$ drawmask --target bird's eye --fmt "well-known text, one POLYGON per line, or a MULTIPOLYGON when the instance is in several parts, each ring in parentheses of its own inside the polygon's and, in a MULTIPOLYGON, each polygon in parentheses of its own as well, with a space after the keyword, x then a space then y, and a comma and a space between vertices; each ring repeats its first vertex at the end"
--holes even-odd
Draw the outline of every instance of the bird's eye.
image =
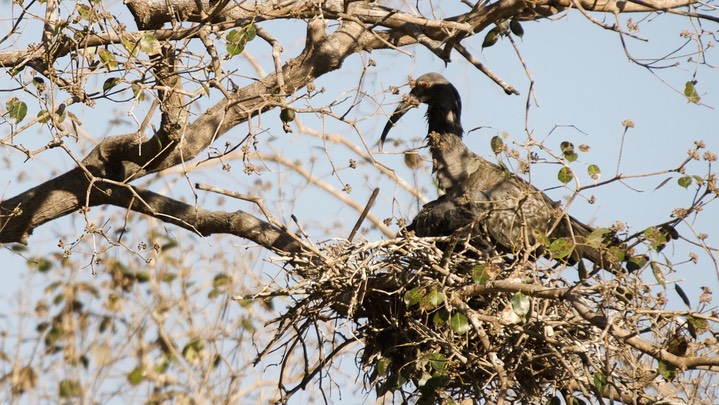
POLYGON ((429 82, 427 81, 420 81, 419 80, 418 85, 425 88, 429 87, 429 82))

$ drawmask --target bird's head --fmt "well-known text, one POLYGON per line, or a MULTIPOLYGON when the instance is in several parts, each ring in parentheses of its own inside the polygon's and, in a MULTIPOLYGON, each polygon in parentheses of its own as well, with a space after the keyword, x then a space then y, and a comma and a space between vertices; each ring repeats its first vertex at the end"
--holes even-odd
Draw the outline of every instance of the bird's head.
POLYGON ((460 116, 461 112, 461 100, 457 89, 442 74, 431 72, 422 75, 413 81, 410 81, 411 91, 403 99, 387 122, 380 139, 379 147, 381 151, 387 135, 392 128, 407 111, 423 103, 428 105, 427 117, 430 125, 430 130, 437 130, 443 128, 431 128, 435 124, 445 123, 448 128, 461 134, 460 116))

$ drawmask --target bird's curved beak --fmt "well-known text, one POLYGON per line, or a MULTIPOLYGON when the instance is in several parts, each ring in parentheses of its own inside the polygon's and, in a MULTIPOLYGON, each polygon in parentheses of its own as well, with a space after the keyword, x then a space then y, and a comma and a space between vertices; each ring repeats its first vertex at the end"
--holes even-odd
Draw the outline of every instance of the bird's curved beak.
POLYGON ((385 126, 380 139, 379 146, 379 151, 381 152, 388 133, 392 128, 399 120, 409 109, 417 107, 420 103, 419 99, 415 96, 410 93, 403 97, 402 101, 397 107, 389 119, 385 126))

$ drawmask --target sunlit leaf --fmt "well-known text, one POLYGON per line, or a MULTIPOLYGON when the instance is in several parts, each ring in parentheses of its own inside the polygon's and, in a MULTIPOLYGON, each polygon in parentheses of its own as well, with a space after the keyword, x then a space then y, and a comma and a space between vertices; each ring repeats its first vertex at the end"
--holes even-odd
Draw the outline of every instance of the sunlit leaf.
POLYGON ((598 372, 594 374, 593 378, 594 384, 597 389, 598 393, 603 393, 607 383, 606 377, 602 373, 598 372))
POLYGON ((253 40, 256 36, 256 31, 254 23, 251 23, 245 27, 244 28, 246 41, 248 42, 253 40))
POLYGON ((661 286, 666 287, 666 282, 665 277, 660 265, 654 261, 651 261, 650 264, 654 277, 661 286))
POLYGON ((668 240, 667 235, 659 230, 658 228, 652 226, 647 228, 643 233, 644 238, 650 243, 653 249, 660 251, 665 247, 668 240))
POLYGON ((227 43, 226 45, 226 49, 229 57, 235 56, 241 54, 244 50, 244 43, 240 42, 236 43, 227 43))
POLYGON ((137 365, 132 371, 127 374, 127 379, 130 385, 135 386, 141 384, 144 379, 144 369, 142 365, 137 365))
POLYGON ((200 353, 204 348, 204 343, 199 339, 195 339, 190 342, 183 348, 182 353, 183 358, 189 362, 197 361, 200 357, 200 353))
POLYGON ((597 228, 588 235, 586 239, 586 243, 589 247, 598 248, 604 245, 613 234, 612 230, 608 228, 597 228))
POLYGON ((442 294, 434 289, 433 289, 423 297, 420 301, 420 307, 424 310, 434 309, 441 304, 445 300, 442 294))
POLYGON ((74 398, 80 397, 84 394, 81 386, 78 380, 63 380, 59 382, 58 392, 58 396, 63 399, 74 398))
POLYGON ((144 101, 145 97, 144 91, 142 86, 136 83, 133 83, 132 85, 133 97, 139 101, 144 101))
POLYGON ((405 303, 408 307, 419 303, 424 294, 424 290, 419 287, 415 287, 405 293, 403 298, 405 303))
POLYGON ((473 281, 478 284, 484 285, 491 280, 490 274, 486 270, 485 266, 480 264, 473 267, 471 275, 473 281))
POLYGON ((426 355, 426 359, 433 371, 441 372, 445 370, 447 362, 447 358, 442 353, 434 352, 426 355))
POLYGON ((564 184, 566 184, 573 180, 573 174, 572 170, 568 167, 562 167, 559 171, 557 175, 558 180, 564 184))
POLYGON ((690 176, 684 176, 678 179, 678 183, 681 187, 688 188, 692 183, 692 177, 690 176))
MULTIPOLYGON (((708 321, 704 319, 700 319, 692 316, 688 316, 686 319, 689 325, 693 326, 696 332, 702 333, 709 330, 710 328, 708 321)), ((696 336, 692 337, 696 338, 696 336)))
POLYGON ((6 107, 10 117, 16 124, 20 122, 24 119, 27 114, 27 105, 21 100, 16 97, 11 97, 6 103, 6 107))
POLYGON ((466 333, 470 330, 470 326, 467 318, 463 313, 457 312, 451 317, 450 322, 451 329, 458 334, 462 334, 466 333))
POLYGON ((548 248, 553 258, 558 259, 562 259, 567 257, 571 254, 573 250, 573 246, 569 240, 564 238, 560 238, 552 241, 548 248))
POLYGON ((214 288, 218 288, 225 287, 231 283, 232 279, 230 275, 225 273, 221 273, 214 276, 213 280, 213 284, 212 284, 214 288))
POLYGON ((676 374, 676 369, 673 365, 669 364, 662 360, 659 360, 657 370, 662 377, 667 381, 671 381, 675 378, 676 374))
POLYGON ((103 93, 106 93, 121 82, 121 79, 117 77, 113 77, 105 80, 103 84, 103 93))
POLYGON ((161 46, 157 38, 151 33, 145 33, 140 40, 138 47, 140 51, 148 55, 153 55, 158 53, 161 46))
POLYGON ((100 57, 100 59, 104 65, 109 69, 107 70, 112 70, 118 67, 118 63, 115 58, 114 54, 106 49, 100 48, 97 52, 100 57))
POLYGON ((696 88, 696 81, 687 81, 685 85, 684 92, 684 94, 689 102, 697 104, 701 102, 701 98, 698 94, 696 88))
POLYGON ((589 175, 593 180, 598 181, 601 177, 601 171, 599 167, 595 164, 591 164, 587 169, 587 171, 589 175))
POLYGON ((521 317, 525 317, 529 312, 531 306, 531 302, 529 297, 521 292, 517 292, 512 296, 511 301, 512 308, 515 314, 521 317))

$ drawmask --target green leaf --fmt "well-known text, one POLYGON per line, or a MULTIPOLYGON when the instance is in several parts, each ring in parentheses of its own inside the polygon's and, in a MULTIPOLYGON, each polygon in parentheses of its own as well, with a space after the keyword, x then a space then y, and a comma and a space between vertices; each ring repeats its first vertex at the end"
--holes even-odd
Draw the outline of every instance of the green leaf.
POLYGON ((386 374, 388 367, 390 363, 390 360, 386 358, 380 358, 376 363, 376 369, 377 373, 379 376, 383 376, 386 374))
POLYGON ((594 248, 599 248, 606 244, 613 234, 612 230, 608 228, 598 228, 593 231, 587 236, 586 241, 587 246, 594 248))
POLYGON ((27 105, 21 100, 16 97, 11 97, 6 103, 6 107, 8 111, 10 118, 15 121, 16 124, 20 122, 24 119, 27 114, 27 105))
POLYGON ((212 284, 214 288, 220 288, 228 286, 231 282, 232 280, 231 276, 225 273, 221 273, 216 275, 213 279, 213 284, 212 284))
POLYGON ((551 242, 548 248, 550 253, 554 259, 563 259, 567 257, 571 254, 573 250, 573 246, 569 240, 565 238, 560 238, 551 242))
POLYGON ((661 268, 657 262, 651 260, 650 264, 653 274, 658 283, 663 287, 666 287, 665 278, 665 277, 661 268))
POLYGON ((598 181, 601 177, 601 171, 599 167, 595 164, 591 164, 587 169, 587 171, 589 175, 593 180, 598 181))
POLYGON ((282 122, 286 123, 291 122, 295 120, 296 114, 294 110, 287 108, 283 108, 280 113, 280 117, 282 122))
POLYGON ((161 46, 159 40, 151 33, 145 33, 138 44, 138 49, 142 52, 148 55, 153 55, 158 53, 161 46))
POLYGON ((707 320, 697 318, 692 316, 686 317, 688 329, 693 338, 696 339, 698 333, 702 333, 710 329, 710 325, 707 320))
POLYGON ((560 143, 560 148, 562 152, 563 156, 564 155, 574 154, 574 144, 568 141, 564 141, 560 143))
POLYGON ((424 290, 419 287, 415 287, 405 293, 403 298, 406 305, 409 307, 419 303, 424 294, 424 290))
POLYGON ((245 38, 247 42, 252 41, 256 36, 256 30, 254 24, 255 23, 251 23, 245 27, 244 28, 245 34, 245 38))
POLYGON ((510 21, 509 26, 510 29, 513 34, 520 38, 524 37, 524 30, 522 26, 519 21, 513 19, 513 20, 510 21))
POLYGON ((688 188, 692 183, 692 177, 687 175, 688 176, 684 176, 678 179, 678 183, 681 187, 686 188, 688 188))
POLYGON ((687 81, 685 85, 684 92, 684 94, 689 102, 697 104, 701 102, 701 98, 698 94, 696 90, 696 81, 687 81))
POLYGON ((470 326, 467 318, 463 313, 457 312, 451 317, 450 322, 451 329, 458 334, 465 334, 470 330, 470 326))
POLYGON ((490 276, 487 272, 484 265, 479 264, 473 267, 471 275, 473 281, 478 284, 484 285, 491 280, 490 276))
POLYGON ((244 50, 244 43, 240 42, 236 43, 227 43, 226 46, 226 51, 227 49, 228 56, 232 57, 241 54, 244 50))
POLYGON ((573 180, 573 174, 572 170, 568 167, 562 167, 559 171, 557 175, 558 180, 564 184, 566 184, 573 180))
POLYGON ((137 282, 140 283, 144 283, 150 281, 150 276, 148 272, 138 272, 133 274, 137 282))
POLYGON ((428 363, 433 370, 437 372, 442 372, 446 369, 447 360, 445 356, 441 353, 436 352, 432 353, 429 353, 425 356, 428 363))
POLYGON ((578 154, 576 153, 572 153, 568 154, 565 154, 564 156, 567 161, 571 163, 572 162, 576 161, 578 158, 578 154))
MULTIPOLYGON (((244 51, 245 44, 248 40, 249 32, 244 30, 241 32, 237 30, 231 30, 226 36, 226 48, 229 57, 232 57, 238 55, 244 51)), ((253 28, 254 33, 254 25, 253 28)))
POLYGON ((91 21, 91 17, 93 16, 92 10, 93 9, 86 5, 79 4, 77 7, 78 14, 84 19, 88 21, 91 21))
POLYGON ((119 64, 115 58, 114 54, 106 49, 100 48, 97 52, 103 65, 107 67, 108 71, 117 68, 119 64))
POLYGON ((637 255, 630 258, 627 263, 627 269, 630 273, 641 269, 645 267, 648 261, 648 257, 641 255, 637 255))
POLYGON ((680 297, 688 308, 692 308, 691 307, 690 301, 688 297, 681 287, 677 284, 675 284, 675 290, 680 297))
POLYGON ((185 346, 182 351, 183 358, 191 363, 198 360, 200 358, 200 354, 204 348, 204 343, 199 339, 194 339, 185 346))
POLYGON ((671 381, 675 378, 676 374, 676 368, 672 365, 661 360, 659 360, 657 370, 663 378, 667 381, 671 381))
POLYGON ((53 262, 46 258, 42 257, 37 257, 28 261, 28 265, 32 268, 36 269, 39 273, 46 273, 52 268, 53 262))
POLYGON ((602 374, 598 372, 594 374, 593 378, 594 384, 597 389, 598 393, 603 393, 604 390, 607 384, 607 382, 606 377, 602 374))
POLYGON ((107 78, 103 84, 103 93, 106 93, 121 82, 121 79, 117 77, 112 77, 114 78, 107 78))
POLYGON ((63 380, 59 382, 58 392, 58 396, 63 399, 66 399, 76 397, 81 397, 83 394, 82 388, 78 380, 63 380))
POLYGON ((421 299, 420 304, 420 308, 424 310, 430 310, 435 308, 442 304, 444 300, 443 295, 434 289, 433 289, 421 299))
POLYGON ((644 238, 651 244, 651 247, 657 251, 660 251, 666 246, 668 239, 666 234, 662 232, 657 228, 652 226, 647 228, 643 233, 644 238))
POLYGON ((515 313, 516 314, 521 317, 525 317, 529 312, 531 306, 531 302, 529 297, 525 295, 520 292, 517 292, 512 296, 511 301, 512 308, 515 313))
POLYGON ((137 365, 132 371, 127 374, 127 379, 130 385, 135 386, 139 385, 144 379, 144 369, 142 365, 137 365))
POLYGON ((132 84, 133 97, 139 101, 144 101, 145 97, 144 91, 142 86, 136 83, 132 84))
POLYGON ((432 321, 435 326, 440 327, 444 326, 447 322, 449 319, 449 313, 446 309, 442 308, 439 309, 439 310, 435 312, 432 318, 432 321))
POLYGON ((496 44, 500 36, 500 29, 496 26, 493 28, 486 34, 482 44, 482 48, 490 47, 496 44))
POLYGON ((233 30, 229 31, 225 38, 228 43, 236 43, 241 41, 242 37, 241 33, 237 30, 233 29, 233 30))
POLYGON ((498 154, 505 150, 504 149, 504 143, 501 137, 499 136, 495 136, 491 138, 490 144, 491 148, 493 152, 493 153, 498 154))

